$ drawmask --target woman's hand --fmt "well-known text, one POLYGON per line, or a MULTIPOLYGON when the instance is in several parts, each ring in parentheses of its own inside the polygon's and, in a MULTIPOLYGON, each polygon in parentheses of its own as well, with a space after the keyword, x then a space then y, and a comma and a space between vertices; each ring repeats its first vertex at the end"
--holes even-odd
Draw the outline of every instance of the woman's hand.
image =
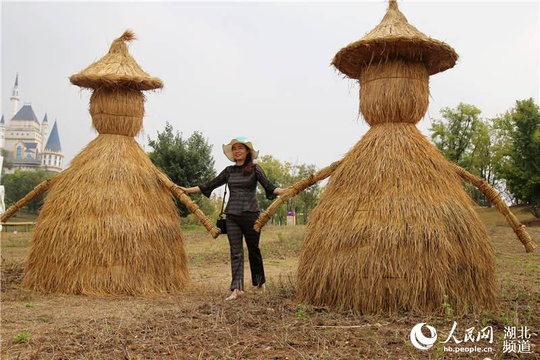
POLYGON ((179 186, 180 189, 187 194, 197 193, 200 192, 200 188, 198 186, 192 187, 187 188, 182 186, 179 186))

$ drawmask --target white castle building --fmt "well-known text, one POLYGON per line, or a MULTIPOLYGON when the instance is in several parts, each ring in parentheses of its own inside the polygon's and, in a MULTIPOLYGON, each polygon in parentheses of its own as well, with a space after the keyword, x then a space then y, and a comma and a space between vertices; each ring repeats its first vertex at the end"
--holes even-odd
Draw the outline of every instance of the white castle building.
POLYGON ((18 73, 17 75, 10 99, 10 112, 8 121, 6 122, 3 114, 0 120, 0 148, 5 149, 7 153, 3 163, 10 162, 12 165, 11 169, 4 169, 6 173, 12 173, 17 169, 29 171, 34 171, 40 169, 53 172, 62 172, 64 165, 64 155, 62 152, 57 122, 55 121, 49 132, 49 123, 46 112, 40 124, 30 103, 26 103, 19 109, 19 100, 18 73))

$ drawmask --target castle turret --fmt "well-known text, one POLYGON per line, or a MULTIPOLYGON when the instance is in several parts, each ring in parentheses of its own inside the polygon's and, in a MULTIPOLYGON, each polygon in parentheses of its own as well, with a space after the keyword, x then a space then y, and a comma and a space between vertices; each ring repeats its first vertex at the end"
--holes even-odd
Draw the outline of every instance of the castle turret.
POLYGON ((11 119, 17 112, 19 108, 19 98, 18 77, 18 73, 17 73, 13 89, 12 90, 12 94, 10 98, 10 105, 11 105, 10 109, 10 114, 9 118, 11 119))
POLYGON ((55 120, 54 124, 50 133, 50 135, 41 153, 41 161, 42 167, 49 171, 53 171, 58 172, 62 171, 63 165, 64 156, 62 152, 59 135, 57 121, 55 120))
MULTIPOLYGON (((41 124, 41 130, 42 138, 43 140, 47 139, 49 127, 49 123, 47 115, 47 113, 45 113, 44 117, 41 124)), ((45 141, 43 141, 41 151, 45 150, 45 141)))

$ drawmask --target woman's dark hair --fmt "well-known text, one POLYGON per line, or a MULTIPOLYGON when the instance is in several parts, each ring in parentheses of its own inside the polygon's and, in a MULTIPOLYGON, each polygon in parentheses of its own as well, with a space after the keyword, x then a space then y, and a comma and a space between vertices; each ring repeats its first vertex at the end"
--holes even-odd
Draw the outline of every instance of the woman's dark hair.
POLYGON ((244 166, 243 171, 244 176, 246 176, 250 174, 253 169, 255 165, 253 162, 251 151, 251 150, 247 145, 243 144, 245 148, 246 148, 248 152, 246 158, 244 162, 244 166))

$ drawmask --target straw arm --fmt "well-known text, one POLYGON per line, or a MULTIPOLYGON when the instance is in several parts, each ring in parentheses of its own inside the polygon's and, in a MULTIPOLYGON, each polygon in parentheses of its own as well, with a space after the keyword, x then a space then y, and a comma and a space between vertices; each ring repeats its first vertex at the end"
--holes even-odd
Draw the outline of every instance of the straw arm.
POLYGON ((258 233, 261 230, 281 205, 288 200, 314 184, 330 176, 341 163, 341 160, 335 162, 315 173, 303 179, 291 186, 276 199, 259 217, 255 223, 254 228, 258 233))
POLYGON ((1 222, 5 222, 19 210, 31 201, 37 196, 49 189, 52 183, 53 179, 51 178, 40 183, 31 191, 22 198, 9 207, 5 212, 1 214, 0 219, 1 222))
POLYGON ((159 172, 159 177, 162 182, 167 189, 190 210, 190 212, 194 213, 199 220, 202 224, 210 233, 214 239, 218 237, 220 233, 220 231, 217 227, 213 226, 211 222, 206 215, 202 212, 198 206, 185 192, 181 190, 179 186, 166 177, 163 173, 159 172))
POLYGON ((455 164, 452 164, 460 177, 474 185, 480 190, 505 218, 507 222, 514 231, 525 248, 527 252, 532 252, 537 246, 532 239, 526 230, 524 225, 519 222, 519 221, 511 211, 507 204, 502 200, 498 193, 487 181, 468 172, 464 169, 455 164))

